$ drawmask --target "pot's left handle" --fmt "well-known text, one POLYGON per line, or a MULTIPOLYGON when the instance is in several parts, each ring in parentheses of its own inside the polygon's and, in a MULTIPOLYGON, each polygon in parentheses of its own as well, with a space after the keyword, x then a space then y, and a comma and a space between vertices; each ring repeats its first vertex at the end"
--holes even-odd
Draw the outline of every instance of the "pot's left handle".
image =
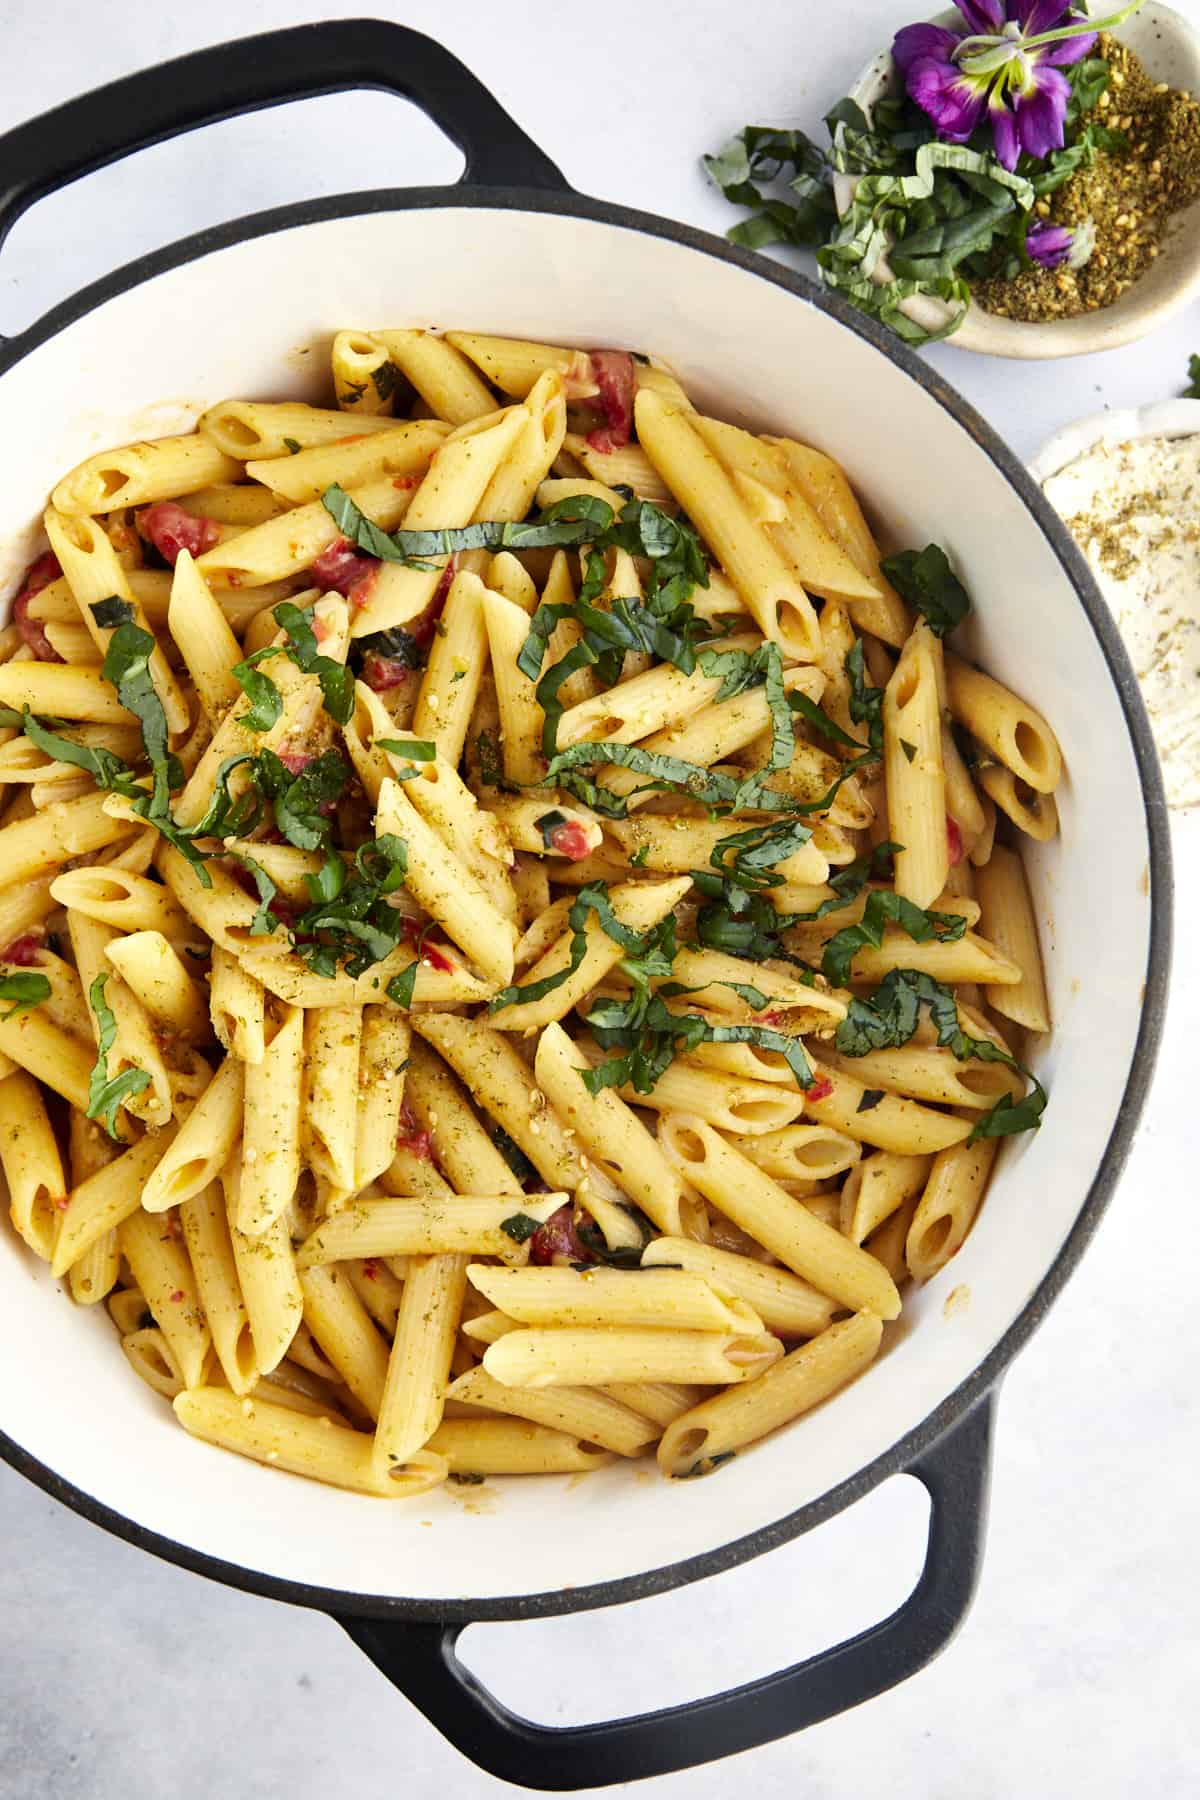
POLYGON ((358 88, 389 91, 415 102, 465 154, 464 183, 570 192, 566 179, 477 79, 451 52, 429 37, 400 25, 371 19, 347 19, 274 31, 201 50, 108 84, 23 123, 0 138, 0 245, 19 216, 37 199, 128 154, 197 127, 287 101, 358 88))

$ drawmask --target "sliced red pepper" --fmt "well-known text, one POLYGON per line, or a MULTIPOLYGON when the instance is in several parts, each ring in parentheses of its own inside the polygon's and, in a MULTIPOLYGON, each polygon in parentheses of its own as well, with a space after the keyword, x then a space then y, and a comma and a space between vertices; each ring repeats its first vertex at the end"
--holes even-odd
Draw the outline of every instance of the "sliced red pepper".
POLYGON ((13 603, 12 618, 24 643, 39 661, 62 663, 63 659, 53 647, 47 636, 42 622, 28 616, 29 605, 34 596, 62 574, 61 566, 53 552, 48 551, 29 565, 24 574, 21 588, 13 603))
POLYGON ((38 955, 45 945, 41 934, 31 932, 22 935, 12 941, 0 954, 0 961, 19 967, 32 967, 36 965, 38 955))
POLYGON ((587 441, 591 448, 602 453, 610 453, 625 447, 630 441, 633 429, 636 371, 632 356, 624 351, 598 350, 591 353, 591 367, 596 382, 598 404, 605 417, 605 424, 589 433, 587 441))
POLYGON ((595 1261, 580 1240, 576 1229, 573 1202, 568 1202, 554 1212, 530 1237, 530 1261, 541 1266, 566 1263, 595 1261))
POLYGON ((577 862, 586 859, 591 853, 591 846, 586 828, 579 821, 565 820, 550 829, 546 834, 548 846, 567 859, 577 862))
POLYGON ((827 1077, 821 1077, 813 1082, 805 1092, 805 1097, 808 1102, 820 1102, 832 1096, 834 1089, 832 1081, 827 1077))
POLYGON ((403 684, 413 672, 401 659, 385 656, 375 651, 367 651, 362 658, 361 679, 375 692, 387 692, 403 684))
POLYGON ((153 505, 136 515, 137 528, 141 536, 151 542, 168 563, 174 566, 181 550, 186 549, 195 558, 214 546, 221 538, 221 526, 217 520, 192 515, 174 501, 163 501, 153 505))
POLYGON ((433 1142, 429 1132, 419 1127, 406 1102, 401 1106, 397 1139, 397 1148, 406 1150, 417 1159, 430 1162, 434 1160, 433 1142))

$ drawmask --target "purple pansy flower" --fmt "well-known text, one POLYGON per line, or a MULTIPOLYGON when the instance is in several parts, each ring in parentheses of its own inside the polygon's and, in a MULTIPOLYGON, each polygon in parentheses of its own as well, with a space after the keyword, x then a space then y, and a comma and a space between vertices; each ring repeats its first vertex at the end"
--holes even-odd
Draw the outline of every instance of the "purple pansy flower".
POLYGON ((1038 222, 1030 226, 1026 236, 1026 250, 1032 259, 1046 269, 1054 269, 1067 262, 1072 249, 1074 234, 1069 228, 1045 222, 1038 222))
POLYGON ((1081 267, 1090 259, 1095 239, 1094 224, 1089 219, 1073 229, 1045 221, 1037 221, 1030 225, 1026 235, 1026 250, 1029 256, 1043 268, 1052 269, 1065 265, 1075 269, 1081 267))
POLYGON ((965 144, 987 114, 991 126, 996 156, 1007 169, 1014 170, 1022 151, 1039 160, 1063 145, 1066 111, 1071 89, 1061 67, 1077 62, 1093 48, 1099 30, 1120 22, 1141 4, 1139 0, 1111 19, 1089 21, 1064 0, 955 0, 967 29, 951 30, 925 23, 911 25, 896 33, 892 55, 912 100, 932 119, 939 138, 965 144))

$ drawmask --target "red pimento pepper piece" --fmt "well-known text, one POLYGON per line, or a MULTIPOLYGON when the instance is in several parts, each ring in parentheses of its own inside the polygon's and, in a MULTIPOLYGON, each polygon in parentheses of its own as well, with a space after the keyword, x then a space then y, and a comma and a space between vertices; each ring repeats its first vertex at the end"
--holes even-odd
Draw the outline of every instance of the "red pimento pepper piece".
POLYGON ((605 424, 588 434, 589 447, 601 453, 610 453, 625 447, 630 442, 633 427, 636 372, 632 356, 627 351, 599 350, 591 353, 591 365, 598 392, 598 403, 605 416, 605 424))
POLYGON ((195 558, 214 546, 221 538, 221 526, 217 520, 191 515, 175 502, 165 501, 153 505, 136 515, 136 525, 141 536, 151 542, 168 563, 174 566, 181 550, 186 549, 195 558))
POLYGON ((961 830, 957 822, 951 815, 947 814, 946 819, 947 838, 950 866, 955 867, 962 861, 964 853, 964 843, 961 830))
POLYGON ((406 1150, 419 1160, 432 1162, 434 1158, 433 1144, 430 1133, 418 1126, 406 1102, 400 1108, 399 1127, 397 1137, 397 1148, 406 1150))
POLYGON ((833 1082, 827 1077, 821 1077, 813 1082, 805 1092, 805 1097, 808 1102, 818 1102, 830 1098, 834 1091, 833 1082))
POLYGON ((586 828, 578 821, 565 820, 551 828, 546 834, 549 847, 571 861, 582 861, 592 853, 586 828))
POLYGON ((575 1224, 573 1202, 568 1202, 558 1209, 530 1236, 530 1261, 536 1265, 544 1266, 560 1263, 586 1262, 595 1260, 579 1239, 575 1224))
POLYGON ((420 959, 433 969, 440 972, 453 973, 457 966, 443 951, 440 947, 428 941, 425 935, 430 927, 421 925, 413 919, 406 918, 403 923, 403 934, 405 942, 415 949, 420 959))
POLYGON ((298 776, 315 758, 314 753, 296 752, 281 750, 277 753, 280 760, 292 776, 298 776))
POLYGON ((44 939, 39 933, 29 932, 14 939, 0 954, 0 961, 19 967, 36 967, 37 957, 43 947, 44 939))
POLYGON ((23 577, 21 588, 13 603, 12 618, 24 643, 39 661, 62 663, 63 659, 49 641, 42 622, 28 616, 29 605, 34 596, 62 574, 61 566, 53 552, 47 551, 28 566, 23 577))
POLYGON ((184 1290, 176 1289, 170 1294, 169 1298, 172 1303, 181 1303, 185 1297, 184 1290))
POLYGON ((386 692, 403 684, 413 672, 401 659, 384 656, 375 651, 369 651, 364 654, 361 671, 361 678, 374 692, 386 692))
POLYGON ((358 606, 364 605, 378 573, 380 565, 378 559, 363 555, 345 538, 339 538, 315 558, 310 568, 314 582, 324 590, 338 592, 358 606))

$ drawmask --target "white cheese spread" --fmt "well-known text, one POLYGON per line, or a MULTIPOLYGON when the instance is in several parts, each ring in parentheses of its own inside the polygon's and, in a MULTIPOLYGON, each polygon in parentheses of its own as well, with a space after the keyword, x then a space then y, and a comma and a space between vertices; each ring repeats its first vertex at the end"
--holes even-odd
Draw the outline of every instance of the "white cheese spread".
POLYGON ((1099 445, 1044 481, 1044 491, 1080 545, 1115 618, 1141 687, 1160 754, 1169 804, 1178 809, 1200 804, 1200 434, 1177 438, 1156 437, 1099 445))

